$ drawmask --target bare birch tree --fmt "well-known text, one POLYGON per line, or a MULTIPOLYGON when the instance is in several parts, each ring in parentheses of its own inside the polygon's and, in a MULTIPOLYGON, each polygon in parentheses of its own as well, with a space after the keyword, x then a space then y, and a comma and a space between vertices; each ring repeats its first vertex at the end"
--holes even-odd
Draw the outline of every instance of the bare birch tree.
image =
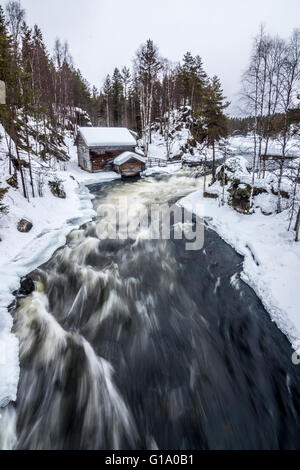
POLYGON ((149 145, 151 142, 151 128, 152 116, 153 100, 154 86, 158 78, 158 75, 162 68, 162 62, 158 52, 158 48, 154 45, 153 41, 149 39, 146 43, 141 46, 137 53, 135 61, 135 72, 138 78, 139 85, 140 105, 143 138, 146 154, 147 154, 149 145))
POLYGON ((163 127, 163 131, 164 139, 166 147, 167 158, 169 161, 171 154, 172 148, 174 141, 175 130, 174 128, 174 96, 176 81, 176 77, 177 67, 175 66, 167 60, 164 63, 163 76, 163 80, 162 84, 164 91, 164 104, 163 127))

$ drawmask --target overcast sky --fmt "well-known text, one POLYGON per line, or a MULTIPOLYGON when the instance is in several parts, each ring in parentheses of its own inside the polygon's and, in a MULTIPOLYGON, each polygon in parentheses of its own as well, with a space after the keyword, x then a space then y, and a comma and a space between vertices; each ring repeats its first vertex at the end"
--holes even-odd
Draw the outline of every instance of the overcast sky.
POLYGON ((55 37, 68 41, 75 64, 91 84, 100 88, 106 75, 113 72, 114 67, 130 66, 135 52, 141 43, 150 38, 159 46, 161 55, 173 61, 179 61, 187 50, 202 57, 205 69, 210 76, 215 74, 220 77, 224 91, 229 100, 236 102, 241 74, 247 65, 253 38, 259 30, 259 24, 264 23, 270 34, 278 34, 283 37, 288 37, 293 29, 300 26, 300 0, 20 0, 26 11, 28 25, 39 24, 48 47, 52 51, 55 37))

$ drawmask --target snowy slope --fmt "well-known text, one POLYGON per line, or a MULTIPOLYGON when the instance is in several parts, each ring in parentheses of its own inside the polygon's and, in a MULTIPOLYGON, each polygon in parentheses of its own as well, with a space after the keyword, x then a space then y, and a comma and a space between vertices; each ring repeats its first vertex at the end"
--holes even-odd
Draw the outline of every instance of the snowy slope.
MULTIPOLYGON (((254 145, 254 141, 253 137, 250 133, 248 136, 232 136, 229 140, 230 146, 241 154, 253 152, 254 145)), ((279 140, 275 139, 270 139, 268 146, 268 153, 274 155, 281 155, 282 149, 282 145, 279 140)), ((286 151, 286 155, 299 155, 299 142, 298 138, 291 138, 287 145, 286 151)))
MULTIPOLYGON (((152 134, 152 142, 149 146, 148 153, 148 157, 152 158, 167 159, 167 153, 166 144, 163 135, 158 131, 154 131, 152 134)), ((174 157, 181 153, 181 146, 185 145, 189 137, 189 131, 185 128, 184 128, 176 133, 176 137, 173 144, 171 148, 171 157, 174 157)))

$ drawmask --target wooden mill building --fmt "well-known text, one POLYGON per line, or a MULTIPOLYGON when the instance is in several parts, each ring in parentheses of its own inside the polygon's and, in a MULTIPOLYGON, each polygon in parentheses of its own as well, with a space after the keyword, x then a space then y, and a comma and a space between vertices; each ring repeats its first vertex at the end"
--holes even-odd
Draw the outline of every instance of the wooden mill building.
POLYGON ((134 152, 137 144, 134 134, 125 128, 109 127, 80 127, 77 137, 76 142, 78 150, 78 163, 81 168, 90 172, 109 171, 114 169, 114 159, 125 152, 134 152))
POLYGON ((123 153, 114 159, 114 164, 113 169, 118 173, 125 177, 129 177, 138 175, 145 170, 145 158, 137 153, 127 151, 123 153))

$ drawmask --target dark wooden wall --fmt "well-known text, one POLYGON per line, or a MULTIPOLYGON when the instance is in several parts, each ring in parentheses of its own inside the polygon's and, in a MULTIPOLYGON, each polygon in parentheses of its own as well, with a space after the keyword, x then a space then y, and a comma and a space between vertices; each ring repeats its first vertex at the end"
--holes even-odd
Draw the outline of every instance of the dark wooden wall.
POLYGON ((120 174, 122 174, 122 171, 138 170, 140 172, 144 170, 145 168, 145 164, 138 160, 132 159, 120 165, 114 165, 114 170, 118 172, 120 174))
POLYGON ((125 151, 134 151, 134 147, 126 148, 118 148, 110 147, 111 150, 104 149, 98 150, 90 150, 90 155, 92 171, 103 171, 107 170, 108 171, 113 169, 113 160, 118 156, 125 151))
POLYGON ((78 148, 78 163, 80 167, 86 170, 91 172, 102 171, 106 171, 113 170, 113 160, 122 153, 126 151, 135 152, 135 146, 124 146, 116 147, 118 146, 95 147, 87 147, 84 141, 79 132, 76 141, 78 148))

